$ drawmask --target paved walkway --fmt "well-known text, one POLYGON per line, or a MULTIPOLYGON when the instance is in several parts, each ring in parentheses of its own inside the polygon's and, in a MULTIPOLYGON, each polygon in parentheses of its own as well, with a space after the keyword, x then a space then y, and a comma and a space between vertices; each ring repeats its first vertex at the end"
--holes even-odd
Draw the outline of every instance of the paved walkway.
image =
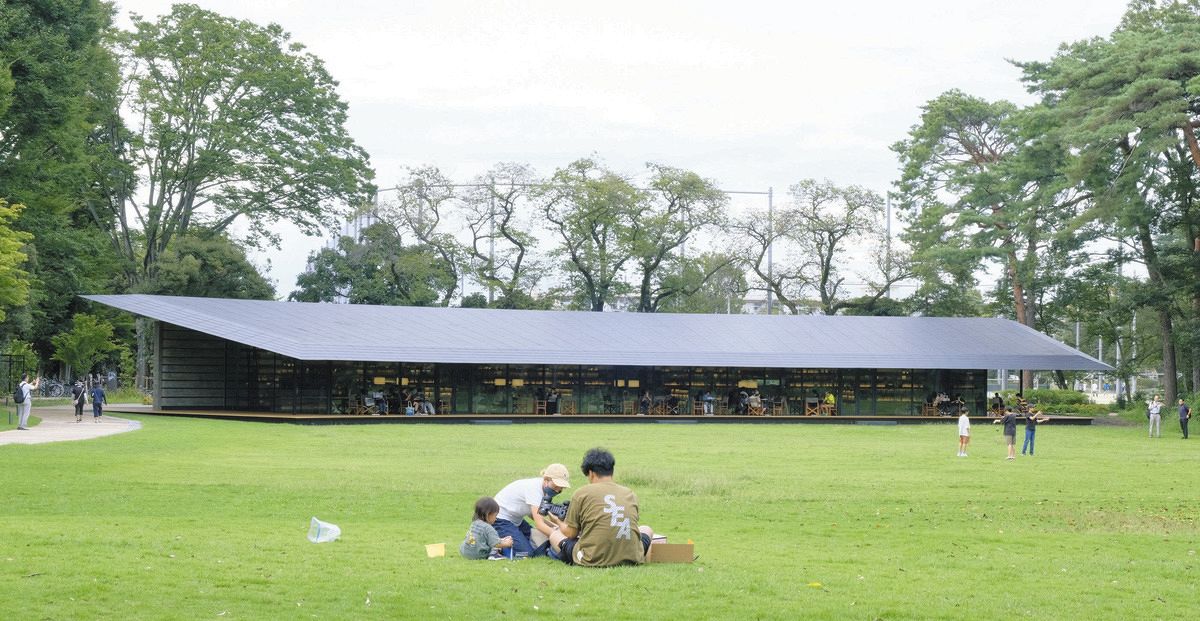
MULTIPOLYGON (((42 419, 40 423, 25 431, 14 429, 0 433, 0 445, 13 444, 37 444, 51 442, 89 439, 141 429, 140 422, 104 415, 99 423, 94 422, 89 405, 85 410, 83 422, 75 423, 74 409, 71 405, 59 406, 39 407, 35 400, 31 415, 42 419)), ((8 412, 0 412, 6 422, 8 413, 14 411, 11 403, 8 412)))

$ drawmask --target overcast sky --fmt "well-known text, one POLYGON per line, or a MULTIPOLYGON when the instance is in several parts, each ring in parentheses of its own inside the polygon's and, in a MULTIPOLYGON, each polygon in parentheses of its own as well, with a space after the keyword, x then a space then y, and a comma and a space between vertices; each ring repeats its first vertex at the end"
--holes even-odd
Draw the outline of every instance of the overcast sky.
MULTIPOLYGON (((1126 8, 1126 0, 928 0, 843 2, 655 1, 583 3, 556 1, 196 0, 205 9, 263 24, 274 21, 325 61, 350 107, 349 132, 370 153, 380 187, 395 185, 406 166, 435 165, 455 179, 466 179, 504 160, 527 163, 543 174, 593 152, 618 171, 638 175, 647 160, 691 169, 731 190, 774 190, 783 201, 788 186, 803 178, 827 178, 841 185, 861 184, 885 193, 898 173, 890 148, 918 120, 922 103, 953 87, 989 99, 1029 102, 1008 60, 1048 59, 1060 43, 1111 33, 1126 8)), ((291 234, 284 250, 255 256, 260 263, 268 257, 281 298, 291 292, 308 253, 323 242, 291 234)), ((169 12, 170 1, 116 0, 122 14, 154 16, 169 12)))

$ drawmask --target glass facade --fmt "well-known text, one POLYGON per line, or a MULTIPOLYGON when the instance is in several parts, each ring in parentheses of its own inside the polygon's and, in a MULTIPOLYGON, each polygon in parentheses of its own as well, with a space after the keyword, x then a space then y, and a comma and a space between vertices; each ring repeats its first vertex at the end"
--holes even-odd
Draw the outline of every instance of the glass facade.
POLYGON ((737 413, 740 393, 758 391, 768 414, 804 415, 808 404, 834 393, 836 415, 919 416, 923 402, 938 392, 961 397, 973 414, 986 411, 986 370, 843 369, 794 369, 710 367, 644 367, 552 365, 489 365, 328 361, 302 361, 232 343, 226 343, 225 409, 301 414, 403 413, 404 403, 418 396, 438 414, 506 415, 534 413, 538 399, 552 388, 560 394, 558 412, 565 414, 629 414, 637 412, 639 395, 648 390, 654 413, 676 412, 682 415, 697 414, 696 399, 705 390, 714 393, 717 414, 737 413))

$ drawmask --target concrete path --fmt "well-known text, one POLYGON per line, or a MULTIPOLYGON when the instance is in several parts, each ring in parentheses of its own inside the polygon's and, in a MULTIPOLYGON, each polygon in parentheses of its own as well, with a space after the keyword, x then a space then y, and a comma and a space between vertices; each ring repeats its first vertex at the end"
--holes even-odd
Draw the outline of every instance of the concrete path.
MULTIPOLYGON (((59 406, 39 407, 35 400, 31 415, 42 419, 40 423, 25 431, 14 429, 0 433, 0 445, 13 444, 37 444, 51 442, 89 439, 141 429, 140 422, 103 415, 100 423, 94 422, 89 405, 85 410, 83 422, 75 423, 74 409, 71 405, 59 406)), ((0 412, 0 416, 7 422, 8 412, 13 412, 11 403, 7 412, 0 412)), ((16 417, 14 412, 13 418, 15 423, 16 417)))

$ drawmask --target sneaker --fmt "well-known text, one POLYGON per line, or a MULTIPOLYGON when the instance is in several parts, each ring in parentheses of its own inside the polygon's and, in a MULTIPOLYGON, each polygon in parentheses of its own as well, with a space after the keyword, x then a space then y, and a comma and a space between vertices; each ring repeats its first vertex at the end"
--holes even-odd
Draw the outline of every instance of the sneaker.
POLYGON ((18 426, 17 430, 30 430, 27 428, 18 426))
POLYGON ((1009 456, 1005 458, 1008 460, 1013 460, 1016 458, 1013 456, 1009 456))

